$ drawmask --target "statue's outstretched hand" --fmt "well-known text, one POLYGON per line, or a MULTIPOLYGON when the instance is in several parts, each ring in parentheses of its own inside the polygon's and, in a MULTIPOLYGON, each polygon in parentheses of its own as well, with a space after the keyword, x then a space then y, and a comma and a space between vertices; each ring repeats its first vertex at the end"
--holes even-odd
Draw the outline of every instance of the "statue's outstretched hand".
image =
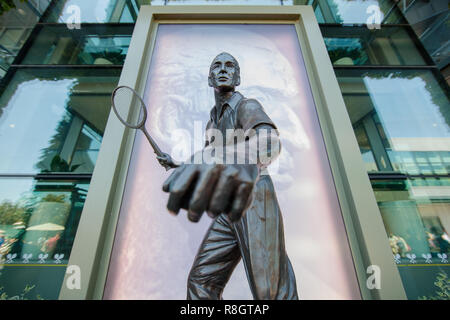
POLYGON ((231 165, 213 164, 181 164, 163 184, 163 191, 170 193, 167 207, 170 212, 176 214, 182 209, 188 210, 188 219, 193 222, 198 222, 205 210, 212 219, 222 213, 227 213, 232 221, 236 221, 240 219, 251 202, 251 196, 254 185, 258 175, 258 169, 256 165, 245 165, 235 164, 231 165))
POLYGON ((176 165, 175 163, 169 154, 165 153, 164 152, 162 156, 158 156, 156 157, 159 163, 167 170, 178 167, 177 163, 176 165))

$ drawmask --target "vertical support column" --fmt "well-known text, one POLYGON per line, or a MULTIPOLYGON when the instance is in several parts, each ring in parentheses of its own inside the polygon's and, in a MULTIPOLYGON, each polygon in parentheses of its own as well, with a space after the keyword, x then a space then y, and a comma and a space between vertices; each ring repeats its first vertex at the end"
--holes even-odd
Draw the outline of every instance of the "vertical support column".
POLYGON ((363 125, 367 135, 377 166, 380 171, 393 171, 393 169, 387 153, 384 147, 380 136, 377 129, 374 121, 371 115, 367 115, 363 120, 363 125))
POLYGON ((76 145, 82 129, 83 124, 83 120, 79 116, 74 116, 72 121, 68 132, 62 148, 60 153, 60 157, 68 163, 70 164, 72 160, 73 155, 75 151, 76 145))

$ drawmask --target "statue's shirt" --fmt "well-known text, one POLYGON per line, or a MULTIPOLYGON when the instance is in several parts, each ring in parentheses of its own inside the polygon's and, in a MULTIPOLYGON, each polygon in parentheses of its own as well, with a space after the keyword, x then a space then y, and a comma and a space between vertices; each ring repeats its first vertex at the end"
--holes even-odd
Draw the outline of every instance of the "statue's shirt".
POLYGON ((231 130, 242 129, 245 133, 259 125, 266 124, 271 126, 276 130, 276 126, 265 112, 261 104, 257 100, 245 98, 242 94, 236 91, 231 97, 220 106, 213 107, 210 113, 210 119, 206 127, 206 145, 212 143, 214 138, 208 130, 211 129, 216 129, 220 131, 222 135, 224 144, 226 142, 227 130, 229 135, 231 130), (221 111, 221 115, 216 114, 219 109, 221 111))

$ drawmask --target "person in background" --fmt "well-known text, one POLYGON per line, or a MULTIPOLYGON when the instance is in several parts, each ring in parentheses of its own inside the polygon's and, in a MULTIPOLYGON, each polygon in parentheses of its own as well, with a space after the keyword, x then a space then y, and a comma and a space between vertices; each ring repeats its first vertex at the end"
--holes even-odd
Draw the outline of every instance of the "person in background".
POLYGON ((449 251, 450 245, 449 237, 445 231, 446 230, 439 231, 436 227, 432 227, 430 230, 435 236, 435 242, 438 247, 439 247, 440 251, 440 253, 446 253, 449 251))

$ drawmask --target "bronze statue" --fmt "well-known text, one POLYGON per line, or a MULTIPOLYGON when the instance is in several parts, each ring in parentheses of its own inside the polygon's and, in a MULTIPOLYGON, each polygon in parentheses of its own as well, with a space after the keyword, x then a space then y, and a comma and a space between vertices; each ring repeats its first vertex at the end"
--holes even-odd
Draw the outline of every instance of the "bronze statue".
POLYGON ((177 166, 168 154, 157 157, 161 165, 176 168, 163 185, 163 190, 170 193, 167 207, 170 212, 177 214, 181 208, 187 210, 189 220, 197 222, 205 211, 214 219, 200 247, 190 272, 187 287, 187 299, 221 299, 223 290, 235 267, 242 257, 253 299, 298 299, 295 276, 285 249, 282 217, 272 181, 264 168, 269 164, 260 159, 273 159, 274 147, 279 140, 276 127, 257 100, 246 98, 234 88, 240 84, 240 71, 238 63, 234 57, 227 53, 220 53, 211 64, 208 81, 210 86, 214 88, 215 104, 211 111, 207 131, 214 129, 225 137, 230 133, 240 130, 245 133, 244 138, 228 143, 223 139, 215 139, 207 136, 205 149, 191 158, 202 157, 207 153, 217 160, 210 163, 192 161, 177 166), (264 136, 271 139, 266 148, 261 148, 260 144, 251 144, 252 139, 258 139, 264 136), (243 155, 238 154, 239 144, 244 144, 245 162, 235 160, 243 155), (257 159, 254 163, 249 160, 252 146, 256 146, 257 159), (220 160, 231 154, 234 162, 220 160))

